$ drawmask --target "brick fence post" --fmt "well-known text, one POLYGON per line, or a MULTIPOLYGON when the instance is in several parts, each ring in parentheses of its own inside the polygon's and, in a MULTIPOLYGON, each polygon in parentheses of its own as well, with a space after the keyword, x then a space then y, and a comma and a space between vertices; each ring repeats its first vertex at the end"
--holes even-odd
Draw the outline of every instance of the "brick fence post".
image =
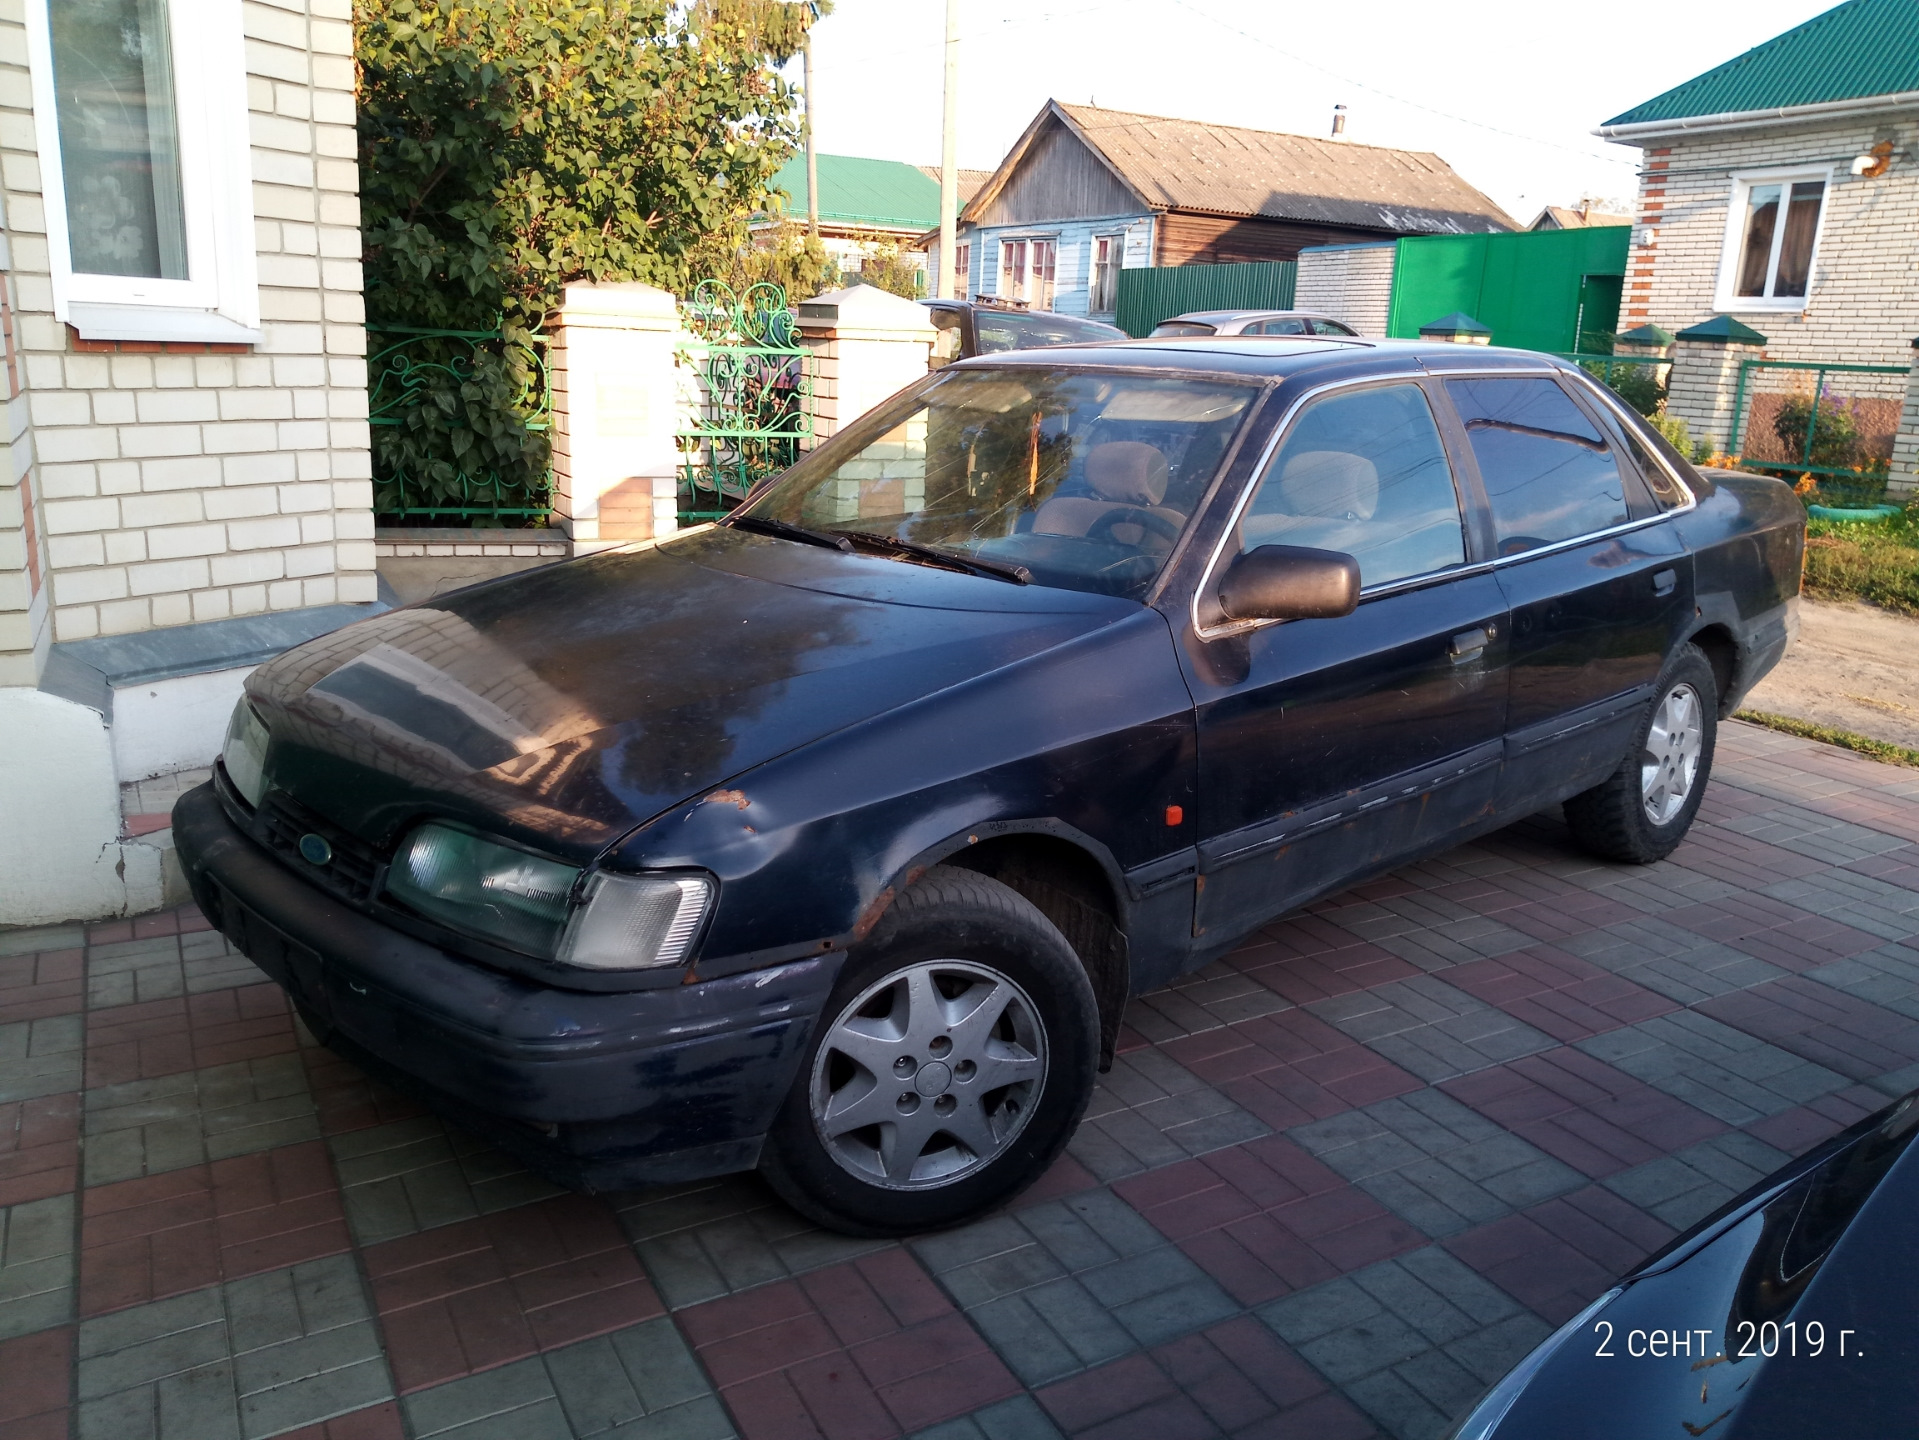
POLYGON ((1733 432, 1741 361, 1763 357, 1766 337, 1731 317, 1723 315, 1679 333, 1675 336, 1666 408, 1668 416, 1684 420, 1693 439, 1709 441, 1714 454, 1734 454, 1738 438, 1733 432))
POLYGON ((678 456, 674 439, 678 407, 673 350, 679 327, 677 302, 669 292, 641 284, 567 285, 557 321, 550 331, 549 371, 553 395, 554 522, 568 534, 576 555, 627 542, 672 534, 677 527, 678 456))
POLYGON ((1888 483, 1888 497, 1904 500, 1919 494, 1919 337, 1912 340, 1912 356, 1903 408, 1891 458, 1888 483))
POLYGON ((860 285, 827 293, 799 304, 798 319, 802 343, 812 359, 814 441, 826 439, 898 390, 926 374, 936 330, 925 307, 872 286, 860 285))

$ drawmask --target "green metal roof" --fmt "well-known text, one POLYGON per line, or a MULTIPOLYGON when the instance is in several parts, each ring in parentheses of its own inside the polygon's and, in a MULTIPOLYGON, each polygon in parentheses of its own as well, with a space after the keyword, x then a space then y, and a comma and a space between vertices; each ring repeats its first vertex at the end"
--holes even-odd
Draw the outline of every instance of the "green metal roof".
POLYGON ((1919 90, 1919 0, 1849 0, 1801 25, 1604 123, 1607 127, 1817 104, 1919 90))
MULTIPOLYGON (((940 184, 917 167, 906 163, 854 157, 820 154, 816 157, 820 188, 820 215, 822 222, 928 230, 940 223, 940 184)), ((787 214, 804 219, 808 211, 805 156, 801 152, 788 161, 774 177, 773 188, 788 195, 787 214)))

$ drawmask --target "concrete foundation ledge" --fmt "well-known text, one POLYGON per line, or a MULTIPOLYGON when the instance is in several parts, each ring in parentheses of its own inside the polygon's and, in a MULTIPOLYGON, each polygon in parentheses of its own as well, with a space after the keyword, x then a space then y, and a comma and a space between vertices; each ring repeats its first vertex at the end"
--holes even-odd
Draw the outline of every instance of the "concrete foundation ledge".
POLYGON ((579 553, 566 533, 558 529, 472 529, 413 527, 378 527, 375 532, 375 562, 384 593, 398 604, 417 603, 477 583, 570 558, 579 553))

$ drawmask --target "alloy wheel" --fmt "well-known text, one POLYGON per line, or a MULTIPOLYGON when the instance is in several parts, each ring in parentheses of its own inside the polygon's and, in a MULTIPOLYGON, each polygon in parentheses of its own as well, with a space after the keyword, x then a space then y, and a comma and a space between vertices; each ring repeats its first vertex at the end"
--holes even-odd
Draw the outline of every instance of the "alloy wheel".
POLYGON ((1015 1140, 1036 1107, 1048 1071, 1045 1034, 1033 1002, 1015 982, 989 967, 968 961, 934 960, 908 965, 870 985, 834 1019, 816 1054, 810 1088, 811 1117, 824 1148, 842 1168, 869 1184, 892 1189, 920 1189, 951 1183, 989 1164, 1015 1140))
POLYGON ((1704 725, 1699 695, 1691 684, 1681 683, 1667 692, 1654 714, 1641 755, 1642 801, 1647 819, 1655 826, 1668 825, 1683 811, 1696 780, 1704 739, 1704 725))

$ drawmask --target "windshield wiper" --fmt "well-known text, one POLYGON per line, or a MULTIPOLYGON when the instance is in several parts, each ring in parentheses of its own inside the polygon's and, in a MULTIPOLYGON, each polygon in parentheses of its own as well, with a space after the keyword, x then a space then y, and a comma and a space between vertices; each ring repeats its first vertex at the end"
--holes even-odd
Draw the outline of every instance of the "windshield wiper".
POLYGON ((754 514, 740 514, 736 512, 727 518, 727 523, 734 528, 748 528, 772 535, 836 550, 845 553, 852 553, 853 545, 843 537, 809 529, 783 521, 754 514))
POLYGON ((855 531, 839 531, 849 539, 879 546, 893 553, 909 556, 940 567, 1023 585, 1031 583, 1031 572, 1023 566, 962 555, 877 532, 855 531))

